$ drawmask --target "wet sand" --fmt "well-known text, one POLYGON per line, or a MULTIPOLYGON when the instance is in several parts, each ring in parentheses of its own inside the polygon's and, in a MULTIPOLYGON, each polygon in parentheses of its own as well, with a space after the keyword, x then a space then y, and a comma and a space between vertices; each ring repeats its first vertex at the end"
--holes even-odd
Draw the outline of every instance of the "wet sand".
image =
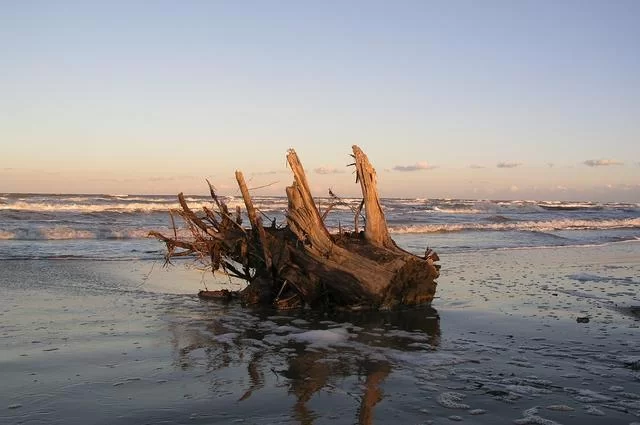
POLYGON ((443 268, 434 309, 397 313, 331 316, 307 311, 280 313, 244 309, 199 300, 194 295, 202 286, 200 272, 177 267, 167 272, 154 262, 81 261, 69 260, 2 261, 0 279, 0 424, 285 423, 462 423, 627 424, 640 421, 640 323, 637 313, 640 300, 640 243, 624 243, 598 247, 488 251, 450 255, 442 258, 443 268))

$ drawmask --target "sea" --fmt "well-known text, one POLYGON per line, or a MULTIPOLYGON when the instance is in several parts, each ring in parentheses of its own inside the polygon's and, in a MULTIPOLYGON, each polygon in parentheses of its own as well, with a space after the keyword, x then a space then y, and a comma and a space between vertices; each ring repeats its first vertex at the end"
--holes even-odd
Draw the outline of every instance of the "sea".
MULTIPOLYGON (((450 424, 638 425, 640 413, 640 204, 560 201, 395 198, 381 200, 391 235, 400 246, 419 255, 430 247, 439 254, 442 267, 435 299, 430 307, 383 312, 350 312, 303 309, 283 311, 202 300, 196 294, 202 287, 241 289, 245 283, 212 274, 185 257, 164 268, 165 245, 147 235, 152 230, 174 235, 169 211, 178 207, 177 197, 152 195, 22 194, 0 193, 0 424, 120 425, 153 424, 450 424)), ((316 199, 330 231, 353 231, 360 199, 316 199)), ((254 203, 266 221, 285 226, 287 198, 254 196, 254 203)), ((194 212, 213 203, 209 197, 185 196, 194 212)), ((243 204, 240 196, 223 196, 231 211, 243 204)), ((176 233, 190 234, 176 218, 176 233)))
MULTIPOLYGON (((640 240, 640 203, 564 201, 438 199, 411 198, 390 198, 381 200, 392 237, 404 248, 416 253, 423 253, 428 246, 441 254, 469 251, 600 245, 640 240)), ((151 230, 173 234, 169 210, 179 208, 176 195, 68 194, 26 194, 0 193, 0 260, 17 259, 82 259, 105 260, 154 259, 162 255, 163 245, 147 236, 151 230)), ((331 206, 325 222, 330 231, 353 231, 355 215, 360 199, 316 198, 321 214, 331 206)), ((284 197, 254 196, 254 203, 266 222, 275 220, 277 227, 285 224, 287 201, 284 197)), ((190 195, 185 198, 193 210, 198 211, 203 206, 212 206, 211 197, 190 195)), ((244 205, 241 197, 227 196, 222 198, 231 210, 244 205)), ((363 217, 359 217, 359 224, 362 229, 363 217)))

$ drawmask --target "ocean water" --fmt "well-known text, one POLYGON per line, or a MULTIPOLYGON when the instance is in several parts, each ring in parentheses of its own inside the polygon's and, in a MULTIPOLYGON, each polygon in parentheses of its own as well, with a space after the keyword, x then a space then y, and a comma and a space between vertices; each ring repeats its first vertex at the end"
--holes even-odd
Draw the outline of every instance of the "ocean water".
MULTIPOLYGON (((537 247, 578 246, 599 245, 640 239, 640 203, 560 202, 441 199, 395 198, 381 201, 392 235, 401 246, 420 254, 429 246, 441 254, 488 249, 513 249, 537 247)), ((0 259, 87 258, 101 260, 158 258, 162 253, 162 245, 147 237, 149 230, 170 231, 169 209, 178 207, 176 196, 140 195, 102 195, 0 194, 0 259)), ((354 230, 354 213, 360 199, 344 199, 342 203, 333 207, 325 220, 331 230, 354 230)), ((267 219, 275 219, 277 225, 284 225, 287 205, 287 198, 255 196, 255 205, 267 219)), ((188 202, 194 211, 212 203, 208 196, 186 196, 188 202)), ((241 197, 223 197, 231 210, 243 205, 241 197)), ((332 199, 318 198, 319 210, 324 211, 331 203, 332 199)))
MULTIPOLYGON (((255 424, 447 424, 461 421, 467 424, 638 424, 640 417, 640 204, 628 203, 556 202, 429 199, 384 199, 383 204, 393 238, 404 248, 421 254, 428 245, 439 253, 443 267, 433 308, 391 312, 334 313, 306 310, 280 312, 200 300, 195 294, 212 274, 188 267, 160 268, 165 245, 146 236, 150 230, 171 232, 168 209, 178 207, 175 196, 0 194, 0 424, 108 424, 173 423, 206 424, 250 423, 255 424)), ((329 228, 352 230, 357 199, 347 199, 328 214, 326 222, 329 228)), ((256 207, 279 225, 285 224, 286 198, 255 197, 256 207)), ((211 204, 208 197, 188 196, 192 209, 211 204)), ((239 197, 226 197, 231 209, 243 202, 239 197)), ((327 198, 317 200, 322 211, 331 203, 327 198)), ((216 284, 241 286, 221 280, 216 284)))

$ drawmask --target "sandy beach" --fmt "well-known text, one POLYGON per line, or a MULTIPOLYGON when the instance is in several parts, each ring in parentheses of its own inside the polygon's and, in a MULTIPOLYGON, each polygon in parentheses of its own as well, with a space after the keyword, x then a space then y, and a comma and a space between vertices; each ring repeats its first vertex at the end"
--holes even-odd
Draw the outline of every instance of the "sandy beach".
POLYGON ((640 274, 640 243, 630 242, 591 247, 488 250, 442 256, 443 269, 433 310, 392 313, 326 315, 308 311, 258 311, 200 301, 195 295, 205 282, 210 288, 217 284, 198 271, 178 265, 166 271, 159 261, 40 260, 3 261, 0 276, 0 401, 0 424, 284 423, 462 423, 629 424, 640 421, 640 322, 638 317, 640 274))

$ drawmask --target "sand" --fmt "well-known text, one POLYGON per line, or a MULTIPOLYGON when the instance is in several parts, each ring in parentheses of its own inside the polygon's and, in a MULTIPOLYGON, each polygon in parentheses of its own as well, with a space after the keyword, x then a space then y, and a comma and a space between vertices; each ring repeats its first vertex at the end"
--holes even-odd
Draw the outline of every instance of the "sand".
MULTIPOLYGON (((83 261, 69 260, 2 261, 0 269, 0 423, 56 424, 231 423, 436 423, 629 424, 640 421, 640 322, 636 312, 640 302, 640 243, 625 243, 596 247, 510 250, 455 254, 442 258, 443 268, 434 309, 403 313, 330 316, 307 311, 282 313, 252 310, 202 301, 193 296, 202 285, 202 273, 178 267, 166 272, 158 262, 83 261)), ((210 290, 214 282, 205 278, 210 290)))

